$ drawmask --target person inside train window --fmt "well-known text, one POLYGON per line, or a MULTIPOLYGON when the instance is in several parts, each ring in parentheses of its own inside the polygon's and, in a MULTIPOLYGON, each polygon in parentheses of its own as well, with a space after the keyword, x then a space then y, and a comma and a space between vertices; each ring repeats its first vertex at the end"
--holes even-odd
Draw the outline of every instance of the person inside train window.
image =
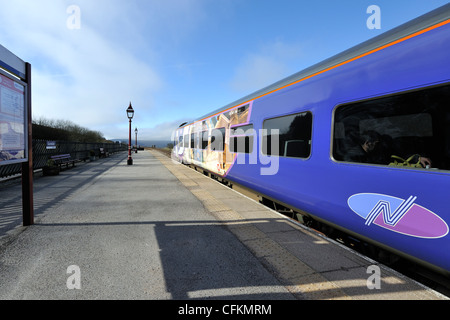
MULTIPOLYGON (((412 155, 408 155, 407 159, 404 159, 398 156, 395 156, 395 150, 393 150, 391 145, 392 139, 389 135, 381 135, 375 131, 369 130, 361 134, 358 145, 353 148, 349 148, 345 161, 368 163, 379 164, 404 165, 406 166, 405 162, 408 161, 408 165, 412 166, 415 164, 419 164, 424 168, 430 168, 432 164, 431 160, 427 157, 421 156, 417 154, 412 155)), ((419 165, 415 166, 419 168, 419 165)))
POLYGON ((385 164, 388 160, 388 156, 384 154, 382 148, 380 144, 380 136, 377 132, 370 130, 371 131, 366 131, 360 135, 356 146, 350 148, 344 157, 344 161, 355 162, 370 163, 381 164, 385 164))
POLYGON ((334 122, 333 147, 332 153, 334 160, 338 161, 372 163, 388 166, 399 166, 421 168, 432 168, 436 170, 450 170, 450 84, 428 87, 346 104, 336 107, 334 122))

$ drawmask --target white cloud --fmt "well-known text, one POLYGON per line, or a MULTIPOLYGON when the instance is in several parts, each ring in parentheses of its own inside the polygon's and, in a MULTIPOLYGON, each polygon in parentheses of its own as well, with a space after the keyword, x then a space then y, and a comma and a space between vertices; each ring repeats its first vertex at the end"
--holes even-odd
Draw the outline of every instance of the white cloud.
POLYGON ((273 42, 261 47, 257 53, 249 53, 243 57, 241 61, 235 70, 234 75, 230 83, 231 88, 241 94, 249 94, 273 83, 293 73, 288 64, 295 59, 300 59, 302 52, 301 47, 297 44, 292 45, 284 43, 279 40, 273 42))
POLYGON ((159 141, 170 141, 172 138, 172 133, 178 128, 180 124, 184 122, 183 120, 173 120, 175 121, 170 121, 162 123, 157 125, 153 128, 148 128, 138 129, 138 139, 144 140, 159 141))
MULTIPOLYGON (((32 65, 33 117, 38 118, 69 120, 90 129, 100 131, 108 138, 126 137, 128 133, 128 123, 125 110, 131 100, 136 111, 134 122, 144 136, 148 131, 149 140, 158 135, 165 139, 179 123, 170 121, 174 114, 181 118, 185 109, 186 97, 189 93, 179 93, 185 84, 171 72, 160 66, 173 65, 184 70, 188 66, 184 60, 170 61, 166 56, 177 57, 179 51, 184 58, 190 54, 182 50, 192 46, 192 38, 198 39, 204 26, 213 19, 207 12, 217 12, 217 7, 228 7, 208 0, 129 1, 117 0, 12 0, 1 0, 0 22, 3 27, 0 36, 0 43, 32 65), (67 10, 73 4, 80 8, 80 29, 69 29, 66 22, 71 17, 67 10), (162 105, 161 100, 170 102, 162 105), (168 122, 157 125, 169 118, 168 122), (178 106, 172 101, 178 101, 178 106)), ((185 58, 195 64, 199 64, 195 59, 185 58)))
POLYGON ((272 57, 269 57, 255 54, 251 54, 244 58, 240 65, 236 69, 234 77, 231 83, 232 89, 242 94, 250 93, 262 88, 272 83, 277 79, 280 79, 286 72, 286 66, 281 62, 272 57))
MULTIPOLYGON (((43 116, 50 119, 66 119, 95 130, 99 127, 118 126, 126 121, 125 111, 130 100, 140 105, 141 111, 152 108, 152 99, 148 98, 153 93, 159 90, 163 84, 161 77, 157 74, 151 64, 143 60, 141 55, 135 53, 126 46, 134 42, 133 39, 140 40, 142 36, 136 30, 138 24, 123 23, 135 9, 127 7, 127 2, 115 1, 112 6, 108 6, 106 1, 81 1, 81 29, 69 30, 66 24, 69 14, 65 11, 70 4, 59 1, 34 1, 16 0, 3 3, 0 15, 1 24, 8 26, 0 37, 2 44, 25 60, 32 64, 33 114, 36 118, 43 116)), ((102 132, 109 137, 116 132, 102 132)))

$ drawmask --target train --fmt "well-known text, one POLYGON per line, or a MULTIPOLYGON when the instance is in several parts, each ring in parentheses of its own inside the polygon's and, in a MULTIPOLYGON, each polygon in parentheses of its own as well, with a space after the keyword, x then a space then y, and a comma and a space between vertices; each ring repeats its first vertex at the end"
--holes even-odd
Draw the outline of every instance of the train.
POLYGON ((259 196, 262 202, 269 202, 295 213, 301 222, 316 223, 417 263, 450 277, 450 237, 449 233, 450 213, 450 3, 317 64, 196 119, 182 124, 173 133, 172 158, 179 162, 196 167, 216 178, 252 191, 259 196))

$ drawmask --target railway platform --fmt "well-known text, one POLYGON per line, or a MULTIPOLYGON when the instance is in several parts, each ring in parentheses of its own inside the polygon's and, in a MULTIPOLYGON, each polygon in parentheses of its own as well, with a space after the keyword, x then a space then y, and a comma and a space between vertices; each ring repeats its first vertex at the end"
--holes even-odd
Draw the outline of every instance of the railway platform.
POLYGON ((446 297, 388 268, 362 256, 301 226, 251 199, 185 166, 175 163, 159 152, 145 150, 133 155, 133 166, 128 166, 125 152, 65 171, 58 176, 37 178, 34 185, 35 225, 21 228, 20 185, 11 183, 0 188, 0 300, 42 299, 78 299, 82 300, 103 299, 122 299, 180 300, 191 299, 282 300, 446 300, 446 297))

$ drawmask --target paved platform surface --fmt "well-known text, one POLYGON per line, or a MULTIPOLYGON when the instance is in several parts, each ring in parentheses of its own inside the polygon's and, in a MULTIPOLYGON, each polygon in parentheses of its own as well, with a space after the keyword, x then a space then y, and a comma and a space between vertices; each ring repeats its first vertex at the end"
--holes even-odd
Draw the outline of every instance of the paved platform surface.
POLYGON ((174 163, 168 158, 156 151, 142 151, 133 155, 134 164, 127 167, 124 153, 64 171, 58 176, 35 178, 34 191, 36 222, 32 227, 21 227, 20 185, 10 183, 0 188, 0 299, 256 299, 260 300, 327 299, 443 299, 446 298, 380 265, 381 275, 380 289, 367 289, 367 268, 374 263, 292 222, 286 218, 189 168, 174 163))

